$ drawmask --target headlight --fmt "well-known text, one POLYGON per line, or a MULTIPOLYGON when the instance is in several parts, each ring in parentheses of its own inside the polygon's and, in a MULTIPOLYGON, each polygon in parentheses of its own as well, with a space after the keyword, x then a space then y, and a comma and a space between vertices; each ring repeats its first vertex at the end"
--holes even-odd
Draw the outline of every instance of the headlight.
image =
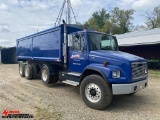
POLYGON ((112 78, 119 78, 120 76, 120 71, 118 70, 116 71, 112 71, 112 78))

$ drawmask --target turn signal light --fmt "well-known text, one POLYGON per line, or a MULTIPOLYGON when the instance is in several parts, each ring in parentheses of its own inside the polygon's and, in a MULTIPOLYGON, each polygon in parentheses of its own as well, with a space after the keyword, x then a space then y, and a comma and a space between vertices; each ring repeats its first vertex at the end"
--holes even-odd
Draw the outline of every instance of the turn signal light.
POLYGON ((103 62, 103 66, 107 66, 109 64, 107 62, 103 62))

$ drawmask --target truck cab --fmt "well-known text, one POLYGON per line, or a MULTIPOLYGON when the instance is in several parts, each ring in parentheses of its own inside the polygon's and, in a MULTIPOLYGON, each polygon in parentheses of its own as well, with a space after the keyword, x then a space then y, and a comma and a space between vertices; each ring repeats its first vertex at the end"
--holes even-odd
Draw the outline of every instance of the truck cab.
MULTIPOLYGON (((74 28, 73 32, 67 33, 67 28, 64 24, 64 29, 60 30, 63 28, 61 25, 61 29, 57 28, 55 35, 51 34, 54 38, 52 39, 51 35, 45 39, 47 41, 48 38, 50 38, 50 42, 55 39, 54 45, 55 49, 51 47, 49 48, 54 50, 51 51, 45 46, 45 48, 41 45, 41 49, 34 40, 39 40, 34 35, 26 38, 31 41, 29 47, 30 52, 27 53, 27 57, 25 59, 24 54, 25 52, 23 46, 18 46, 23 42, 25 38, 21 40, 17 40, 17 56, 18 60, 21 61, 19 65, 19 72, 22 77, 26 77, 27 79, 31 79, 39 75, 45 85, 56 83, 58 80, 64 83, 69 84, 75 86, 79 86, 80 90, 80 93, 85 104, 90 107, 96 109, 103 109, 107 107, 111 103, 113 95, 130 94, 134 94, 138 91, 147 87, 148 82, 148 78, 147 61, 143 58, 130 54, 122 52, 118 50, 118 43, 116 37, 111 35, 104 33, 93 31, 87 31, 79 30, 74 28), (42 52, 38 52, 34 53, 34 50, 40 50, 45 49, 42 54, 43 56, 39 57, 42 52), (50 57, 49 58, 48 52, 50 52, 50 56, 55 55, 57 58, 50 57), (64 30, 64 34, 62 32, 59 36, 58 30, 61 32, 64 30), (36 46, 36 49, 34 47, 30 49, 30 46, 36 46), (23 57, 19 55, 23 52, 23 57), (28 58, 28 54, 33 55, 28 58), (22 52, 20 53, 19 54, 20 49, 22 52), (55 53, 52 55, 52 51, 55 53), (56 35, 57 39, 54 37, 56 35), (34 55, 35 53, 36 57, 34 55), (47 54, 48 56, 45 56, 47 54)), ((42 36, 39 32, 38 37, 42 36)), ((45 38, 44 34, 42 38, 45 38)), ((45 41, 42 42, 45 43, 45 41)))
POLYGON ((147 60, 137 56, 122 52, 118 50, 118 43, 116 37, 112 36, 113 35, 108 35, 104 33, 94 32, 75 32, 77 33, 70 34, 68 37, 68 52, 68 71, 71 72, 78 73, 83 75, 86 71, 92 70, 96 71, 100 73, 105 77, 107 82, 113 84, 122 84, 132 83, 140 81, 147 80, 148 73, 147 72, 147 60))

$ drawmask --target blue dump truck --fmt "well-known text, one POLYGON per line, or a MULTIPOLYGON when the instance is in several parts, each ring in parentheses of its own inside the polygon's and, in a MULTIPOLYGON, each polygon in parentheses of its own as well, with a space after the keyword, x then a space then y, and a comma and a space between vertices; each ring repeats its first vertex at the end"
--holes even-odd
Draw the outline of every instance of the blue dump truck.
POLYGON ((65 24, 65 21, 64 23, 56 27, 19 39, 17 39, 17 52, 16 52, 19 63, 19 73, 21 77, 24 77, 29 80, 31 79, 40 78, 45 85, 54 84, 58 81, 75 86, 79 86, 81 95, 84 102, 88 107, 95 109, 104 109, 111 103, 113 95, 130 94, 134 94, 138 91, 147 87, 148 79, 147 61, 140 57, 119 51, 116 37, 111 35, 94 31, 83 30, 77 27, 70 25, 65 24))

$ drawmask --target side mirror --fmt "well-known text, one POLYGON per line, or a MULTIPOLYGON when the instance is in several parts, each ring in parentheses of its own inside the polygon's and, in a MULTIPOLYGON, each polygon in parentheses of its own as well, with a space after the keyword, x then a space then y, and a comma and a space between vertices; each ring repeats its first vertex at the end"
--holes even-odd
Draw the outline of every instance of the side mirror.
POLYGON ((73 36, 74 35, 70 34, 68 36, 68 46, 72 46, 73 40, 73 36))

